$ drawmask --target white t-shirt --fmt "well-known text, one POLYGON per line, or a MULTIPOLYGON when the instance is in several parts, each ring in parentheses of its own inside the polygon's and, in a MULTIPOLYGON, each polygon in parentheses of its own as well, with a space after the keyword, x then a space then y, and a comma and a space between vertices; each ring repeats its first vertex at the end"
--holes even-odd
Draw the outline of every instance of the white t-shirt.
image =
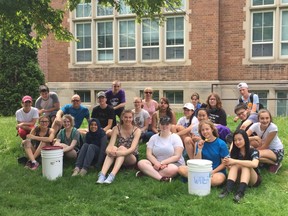
POLYGON ((144 127, 145 120, 150 118, 150 116, 148 112, 149 111, 147 111, 143 109, 140 109, 142 110, 138 113, 135 113, 135 109, 132 110, 132 111, 134 114, 134 122, 137 127, 142 128, 144 127))
MULTIPOLYGON (((175 149, 175 147, 179 147, 184 148, 183 145, 182 141, 179 135, 172 133, 174 134, 172 134, 166 138, 163 138, 158 135, 160 134, 154 134, 150 139, 147 144, 147 148, 151 149, 153 154, 159 162, 160 162, 174 155, 175 149)), ((182 165, 184 165, 185 162, 183 156, 182 158, 182 154, 180 158, 177 162, 182 165)))
POLYGON ((271 122, 267 129, 263 131, 260 128, 260 122, 256 123, 255 123, 248 129, 251 130, 253 132, 254 132, 261 138, 262 136, 262 141, 263 139, 264 143, 269 133, 274 132, 276 131, 277 133, 273 139, 270 143, 268 148, 276 150, 283 149, 283 145, 281 141, 278 136, 278 128, 275 124, 271 122))
POLYGON ((37 120, 39 117, 39 116, 37 108, 33 107, 31 107, 31 110, 27 113, 24 112, 22 108, 16 111, 16 118, 17 122, 30 122, 34 119, 36 118, 37 120))
MULTIPOLYGON (((181 117, 177 122, 177 125, 181 125, 185 128, 187 128, 189 125, 190 118, 187 119, 186 116, 181 117)), ((198 122, 197 118, 194 116, 192 119, 191 124, 196 124, 194 123, 198 122)))

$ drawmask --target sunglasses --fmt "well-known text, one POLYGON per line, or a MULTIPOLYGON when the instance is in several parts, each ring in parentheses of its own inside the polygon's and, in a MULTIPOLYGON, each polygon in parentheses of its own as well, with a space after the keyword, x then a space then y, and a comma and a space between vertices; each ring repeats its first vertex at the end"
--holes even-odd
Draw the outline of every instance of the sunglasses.
POLYGON ((72 102, 79 102, 81 100, 72 100, 72 102))
POLYGON ((121 87, 118 85, 112 85, 115 87, 121 87))
POLYGON ((145 92, 145 94, 152 94, 152 92, 145 92))

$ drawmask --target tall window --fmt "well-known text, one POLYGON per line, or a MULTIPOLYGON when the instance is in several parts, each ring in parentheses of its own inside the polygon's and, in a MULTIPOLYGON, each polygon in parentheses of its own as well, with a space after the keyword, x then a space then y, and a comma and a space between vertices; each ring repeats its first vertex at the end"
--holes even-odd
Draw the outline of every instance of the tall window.
POLYGON ((159 24, 158 20, 153 21, 150 19, 144 19, 142 22, 142 60, 159 60, 159 24))
POLYGON ((77 23, 76 26, 76 38, 80 41, 76 42, 76 56, 77 62, 91 62, 92 58, 92 54, 91 37, 91 24, 89 23, 77 23))
POLYGON ((275 59, 286 58, 288 57, 288 0, 251 0, 251 57, 257 59, 266 57, 275 59))
POLYGON ((136 52, 135 41, 136 43, 135 34, 135 20, 125 20, 123 21, 119 21, 119 61, 128 61, 135 60, 136 58, 136 52))
MULTIPOLYGON (((288 58, 288 10, 283 10, 281 16, 282 16, 281 33, 281 56, 287 56, 288 58)), ((288 2, 288 0, 285 1, 288 2)))
POLYGON ((113 23, 111 22, 99 22, 98 21, 97 26, 98 50, 98 61, 109 61, 113 60, 113 23))
POLYGON ((277 116, 287 116, 288 114, 288 92, 286 91, 278 91, 277 94, 277 116))
POLYGON ((171 18, 167 18, 166 27, 166 59, 183 59, 184 57, 184 18, 182 17, 169 17, 171 18))
POLYGON ((80 97, 82 102, 85 102, 90 103, 91 101, 91 92, 88 90, 76 90, 75 89, 74 94, 78 94, 80 97))
POLYGON ((253 13, 253 26, 252 53, 252 57, 272 57, 273 55, 273 30, 274 15, 273 11, 269 11, 271 12, 257 12, 253 13))

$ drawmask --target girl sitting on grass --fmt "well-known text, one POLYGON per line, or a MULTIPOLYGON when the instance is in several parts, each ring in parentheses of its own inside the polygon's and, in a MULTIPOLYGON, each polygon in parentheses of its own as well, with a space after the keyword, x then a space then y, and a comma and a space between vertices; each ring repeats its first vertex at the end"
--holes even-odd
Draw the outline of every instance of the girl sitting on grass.
POLYGON ((59 146, 63 148, 64 156, 68 158, 75 159, 77 158, 77 153, 79 149, 80 145, 80 132, 74 126, 74 118, 69 114, 67 114, 62 117, 63 123, 64 128, 60 130, 57 136, 54 146, 59 146))
POLYGON ((250 148, 250 144, 248 136, 244 130, 237 130, 233 135, 233 143, 230 155, 231 157, 224 158, 223 162, 226 166, 230 168, 229 171, 228 178, 225 189, 220 193, 219 198, 223 198, 227 196, 234 188, 235 183, 238 179, 240 182, 239 188, 234 198, 234 202, 239 202, 244 196, 245 190, 247 187, 247 185, 254 187, 258 187, 261 183, 261 179, 260 174, 258 169, 259 159, 259 151, 253 148, 250 148))
POLYGON ((171 133, 171 121, 170 117, 160 117, 160 130, 159 134, 156 134, 151 137, 147 144, 146 155, 147 159, 140 160, 138 163, 138 167, 140 171, 136 172, 136 177, 140 177, 144 174, 149 176, 157 180, 167 182, 171 182, 172 177, 177 176, 178 166, 185 164, 184 160, 182 156, 183 146, 181 139, 177 134, 171 133))
POLYGON ((96 164, 96 168, 102 167, 105 157, 105 151, 107 143, 107 137, 105 132, 101 127, 99 120, 95 118, 91 118, 88 123, 89 123, 88 127, 89 131, 86 133, 85 138, 85 142, 81 148, 76 162, 76 166, 74 169, 72 176, 76 176, 79 174, 82 176, 86 175, 87 172, 89 167, 94 159, 95 157, 97 160, 96 164))
MULTIPOLYGON (((199 133, 202 139, 198 141, 198 150, 195 156, 195 159, 206 159, 212 161, 212 165, 213 171, 212 169, 211 184, 213 186, 218 186, 224 183, 226 179, 226 167, 222 162, 223 158, 229 156, 228 148, 227 148, 226 144, 223 140, 218 137, 218 133, 214 123, 208 120, 202 120, 199 124, 199 133)), ((180 166, 178 170, 179 174, 185 177, 188 177, 188 166, 180 166)), ((198 113, 199 116, 199 110, 198 113)))
POLYGON ((29 160, 27 162, 25 167, 31 169, 31 170, 35 170, 39 167, 39 163, 35 160, 41 155, 41 150, 44 146, 49 145, 51 144, 54 138, 54 131, 52 128, 48 128, 50 122, 49 117, 41 116, 38 121, 39 125, 40 126, 37 126, 27 135, 25 140, 21 141, 24 148, 26 154, 29 160))
POLYGON ((106 149, 106 157, 101 171, 98 178, 97 183, 101 184, 104 183, 108 184, 112 183, 115 177, 122 165, 129 166, 136 166, 138 159, 138 143, 141 135, 141 131, 138 127, 134 125, 134 118, 132 110, 124 110, 121 115, 120 121, 119 125, 115 126, 112 131, 112 135, 111 136, 110 141, 106 149), (110 174, 106 177, 107 172, 114 162, 114 166, 110 174))
POLYGON ((250 141, 258 141, 259 145, 255 147, 259 150, 260 158, 260 163, 266 163, 270 165, 269 172, 276 174, 282 165, 281 162, 284 156, 284 148, 282 143, 278 136, 278 128, 272 121, 272 117, 269 111, 265 109, 261 109, 258 113, 258 118, 259 122, 253 124, 247 131, 248 136, 250 136, 256 132, 257 136, 250 137, 250 141))

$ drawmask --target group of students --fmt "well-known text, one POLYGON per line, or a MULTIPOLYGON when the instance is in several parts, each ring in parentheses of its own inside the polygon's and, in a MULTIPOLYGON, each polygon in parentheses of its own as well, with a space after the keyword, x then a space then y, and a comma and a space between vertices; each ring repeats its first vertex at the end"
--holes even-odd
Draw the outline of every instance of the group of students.
MULTIPOLYGON (((88 109, 81 105, 80 95, 74 95, 71 100, 72 104, 66 105, 60 109, 59 102, 53 102, 55 110, 44 110, 32 107, 32 98, 28 96, 23 96, 21 109, 16 112, 17 126, 18 133, 23 140, 22 144, 29 160, 25 166, 33 170, 38 168, 39 164, 36 159, 40 154, 41 148, 46 145, 62 146, 66 157, 74 158, 76 163, 72 176, 85 175, 93 161, 98 169, 101 169, 98 176, 97 183, 104 183, 109 184, 113 182, 116 175, 122 166, 137 167, 139 171, 135 174, 138 177, 146 175, 160 181, 171 182, 172 178, 179 174, 184 177, 188 177, 188 169, 185 165, 185 159, 207 159, 212 161, 211 186, 218 186, 227 183, 219 197, 223 198, 233 191, 236 183, 240 183, 233 201, 239 202, 244 195, 247 186, 258 186, 261 182, 261 176, 258 168, 260 164, 269 164, 269 172, 278 173, 284 154, 284 148, 277 134, 278 128, 272 121, 272 117, 269 111, 265 109, 259 110, 259 98, 255 93, 252 100, 246 83, 237 84, 241 97, 234 111, 237 116, 234 120, 240 119, 241 122, 233 134, 227 126, 226 114, 218 94, 212 92, 208 97, 206 103, 199 103, 199 94, 193 93, 191 97, 191 103, 186 103, 183 107, 184 116, 177 121, 175 113, 170 109, 168 98, 161 98, 158 104, 153 98, 153 89, 149 87, 144 89, 144 99, 137 97, 133 100, 134 110, 124 109, 125 103, 125 92, 120 87, 120 81, 113 81, 112 86, 112 96, 121 91, 122 100, 113 98, 114 106, 108 104, 107 92, 99 92, 97 96, 99 105, 94 108, 90 119, 88 109), (140 139, 147 144, 146 151, 146 158, 139 161, 138 146, 140 139), (25 114, 29 113, 33 117, 31 122, 20 121, 20 110, 25 114), (84 118, 88 119, 88 130, 79 128, 84 118), (120 122, 116 124, 114 111, 120 108, 119 114, 120 122), (41 115, 38 126, 34 127, 39 114, 41 115), (50 121, 51 112, 55 114, 54 121, 50 121), (84 144, 80 148, 81 138, 84 144)), ((47 86, 40 86, 40 95, 44 89, 48 90, 47 86)))

